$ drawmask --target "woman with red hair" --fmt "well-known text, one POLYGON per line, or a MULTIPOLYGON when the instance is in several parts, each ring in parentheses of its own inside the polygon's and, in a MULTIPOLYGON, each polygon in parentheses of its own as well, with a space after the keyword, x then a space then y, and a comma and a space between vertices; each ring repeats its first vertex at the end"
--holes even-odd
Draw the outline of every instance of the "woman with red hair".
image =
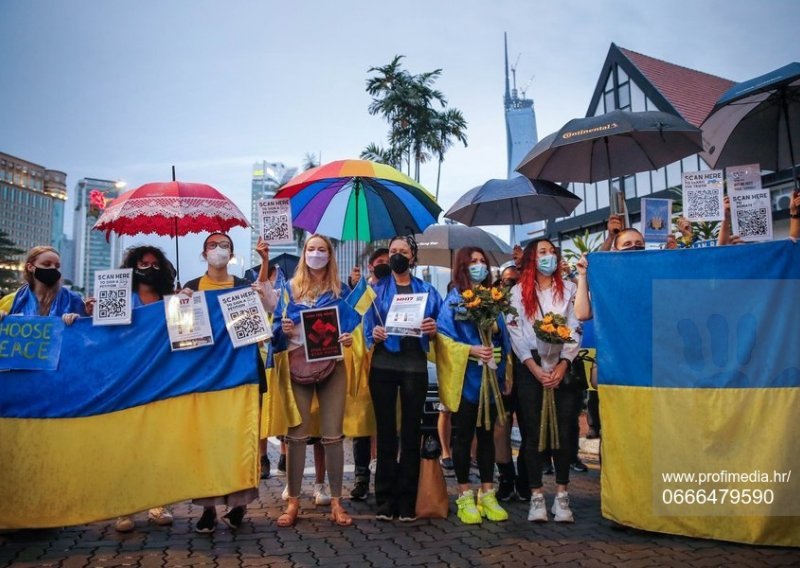
POLYGON ((559 270, 560 255, 551 242, 545 239, 537 239, 528 244, 523 253, 519 283, 511 289, 511 303, 517 310, 519 316, 507 316, 507 322, 513 349, 520 362, 515 374, 522 439, 521 453, 524 453, 532 492, 528 521, 546 522, 548 518, 542 487, 543 452, 538 452, 543 394, 545 389, 554 389, 558 431, 559 449, 552 449, 556 476, 557 493, 552 509, 556 522, 574 522, 567 491, 571 456, 571 441, 576 423, 574 413, 577 390, 559 387, 579 349, 578 322, 572 310, 577 287, 572 282, 564 281, 559 270), (564 344, 557 365, 551 370, 545 370, 541 364, 533 324, 550 312, 564 316, 576 342, 564 344))

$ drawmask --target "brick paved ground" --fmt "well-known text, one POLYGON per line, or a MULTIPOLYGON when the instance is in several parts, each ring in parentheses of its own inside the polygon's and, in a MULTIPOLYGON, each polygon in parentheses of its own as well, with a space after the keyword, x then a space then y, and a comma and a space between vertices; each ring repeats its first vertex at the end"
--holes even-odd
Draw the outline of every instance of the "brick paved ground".
MULTIPOLYGON (((488 523, 478 526, 463 526, 456 517, 452 498, 450 518, 443 520, 422 520, 408 524, 376 522, 372 503, 345 503, 354 518, 354 527, 338 528, 327 519, 326 508, 314 508, 309 495, 302 499, 302 517, 293 529, 278 529, 274 523, 280 512, 281 477, 263 481, 259 500, 250 505, 244 524, 235 534, 220 523, 214 535, 199 535, 192 531, 201 509, 184 502, 173 507, 176 524, 165 529, 146 524, 143 513, 137 516, 137 530, 127 534, 115 533, 111 521, 60 529, 27 531, 0 535, 0 566, 30 567, 47 566, 68 568, 126 566, 147 568, 189 566, 230 567, 273 566, 277 567, 330 566, 557 566, 800 566, 800 550, 730 544, 616 529, 600 517, 599 468, 595 461, 588 473, 572 473, 571 499, 577 522, 573 525, 552 523, 536 525, 526 522, 527 504, 518 502, 509 505, 510 520, 503 523, 488 523)), ((546 482, 549 507, 552 496, 552 475, 546 482)), ((451 495, 455 495, 454 479, 447 480, 451 495)), ((307 474, 304 487, 310 493, 311 477, 307 474)), ((346 474, 346 490, 351 486, 352 474, 346 474)))

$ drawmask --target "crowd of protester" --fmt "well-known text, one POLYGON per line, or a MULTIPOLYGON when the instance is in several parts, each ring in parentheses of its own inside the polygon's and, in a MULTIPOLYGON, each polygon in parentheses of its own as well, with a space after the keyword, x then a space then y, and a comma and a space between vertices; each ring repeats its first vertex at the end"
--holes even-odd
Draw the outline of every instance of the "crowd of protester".
MULTIPOLYGON (((568 491, 571 471, 587 471, 578 456, 578 418, 586 401, 585 386, 567 387, 564 378, 573 373, 584 325, 591 325, 592 309, 588 282, 589 262, 585 253, 573 268, 564 263, 556 244, 542 237, 514 250, 513 260, 494 273, 484 250, 470 246, 455 252, 448 295, 443 299, 432 285, 413 275, 418 251, 413 237, 398 235, 369 257, 367 281, 376 294, 372 306, 361 319, 368 356, 368 385, 376 419, 374 435, 353 438, 355 478, 350 497, 360 501, 369 497, 370 463, 374 457, 375 518, 384 521, 414 521, 420 467, 421 421, 428 385, 427 363, 436 345, 464 353, 463 363, 454 364, 449 377, 439 376, 440 386, 458 394, 452 408, 442 407, 438 425, 442 452, 441 463, 446 475, 455 475, 458 494, 455 504, 458 518, 466 525, 509 518, 501 503, 517 499, 529 503, 528 521, 574 522, 568 491), (500 315, 492 328, 491 345, 485 345, 474 322, 457 317, 457 304, 467 289, 493 285, 508 290, 516 314, 500 315), (419 338, 386 334, 385 320, 395 294, 428 293, 419 338), (545 369, 534 335, 533 322, 548 313, 562 315, 579 341, 565 344, 554 367, 545 369), (498 421, 497 402, 492 395, 487 424, 479 419, 479 397, 483 365, 495 365, 506 419, 498 421), (542 449, 540 443, 542 402, 545 389, 554 389, 559 447, 542 449), (554 472, 555 493, 548 511, 543 475, 554 472), (511 437, 514 422, 519 426, 521 445, 514 464, 511 437), (470 482, 470 467, 478 469, 477 493, 470 482)), ((339 360, 320 366, 306 359, 299 323, 303 310, 341 305, 362 277, 356 268, 342 283, 331 240, 317 233, 306 240, 295 273, 278 288, 275 269, 269 265, 269 245, 259 239, 256 250, 263 263, 254 283, 229 274, 228 266, 235 249, 228 234, 214 232, 205 239, 202 254, 209 269, 176 292, 174 269, 159 248, 141 245, 128 250, 121 267, 133 269, 133 307, 159 302, 168 294, 253 286, 273 320, 273 337, 267 349, 288 354, 292 378, 288 391, 279 393, 299 414, 301 421, 282 434, 284 446, 276 473, 286 475, 285 509, 275 523, 280 527, 293 527, 300 514, 300 498, 308 444, 315 444, 316 469, 315 504, 330 506, 330 520, 344 527, 353 522, 343 505, 345 399, 348 381, 346 366, 339 360), (312 426, 312 399, 318 402, 318 425, 312 426)), ((24 264, 24 284, 13 294, 0 300, 0 317, 19 314, 61 317, 67 325, 93 312, 95 300, 82 298, 62 284, 59 252, 41 245, 30 250, 24 264)), ((259 495, 257 486, 230 494, 193 501, 204 509, 194 528, 202 534, 215 531, 218 505, 227 509, 221 519, 234 530, 241 525, 248 504, 259 495)), ((645 237, 617 216, 610 217, 601 250, 644 251, 645 237)), ((690 223, 682 217, 662 249, 690 248, 697 240, 690 223)), ((588 393, 590 438, 601 436, 595 389, 588 393)), ((731 229, 728 203, 718 239, 718 245, 742 244, 731 229)), ((800 194, 791 199, 790 238, 800 238, 800 194)), ((173 516, 165 505, 148 510, 148 519, 158 525, 171 525, 173 516)), ((260 353, 253 367, 264 393, 269 372, 260 353)), ((118 518, 114 526, 121 533, 135 529, 133 514, 118 518)), ((339 341, 345 348, 352 346, 354 327, 343 325, 339 341)), ((263 478, 271 476, 265 441, 261 443, 263 478)))

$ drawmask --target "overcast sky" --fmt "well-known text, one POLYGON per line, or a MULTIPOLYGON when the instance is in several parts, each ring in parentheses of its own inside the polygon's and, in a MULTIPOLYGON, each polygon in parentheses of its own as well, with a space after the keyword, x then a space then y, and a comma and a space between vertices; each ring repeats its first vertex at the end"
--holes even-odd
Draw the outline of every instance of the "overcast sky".
MULTIPOLYGON (((369 67, 387 64, 396 53, 406 55, 405 65, 413 74, 440 68, 444 71, 437 85, 468 122, 469 147, 450 150, 443 167, 440 204, 445 210, 463 193, 491 178, 506 177, 506 151, 502 100, 504 84, 503 32, 508 32, 511 64, 518 59, 517 82, 534 99, 540 138, 557 129, 567 120, 584 115, 611 42, 631 50, 739 82, 800 59, 800 2, 793 0, 618 0, 594 1, 486 0, 375 2, 356 1, 178 0, 0 0, 3 46, 0 50, 0 151, 67 173, 69 191, 83 176, 124 181, 131 187, 170 178, 170 165, 176 164, 179 180, 207 182, 226 193, 248 216, 251 166, 262 159, 298 167, 306 153, 321 153, 323 161, 356 157, 369 142, 384 143, 387 125, 366 111, 370 100, 364 89, 369 67)), ((201 273, 197 238, 180 241, 183 279, 201 273)), ((433 192, 436 176, 435 164, 423 170, 421 182, 433 192)), ((237 229, 233 232, 239 251, 246 250, 249 231, 237 229)), ((169 240, 137 237, 125 243, 155 242, 174 254, 169 240)))

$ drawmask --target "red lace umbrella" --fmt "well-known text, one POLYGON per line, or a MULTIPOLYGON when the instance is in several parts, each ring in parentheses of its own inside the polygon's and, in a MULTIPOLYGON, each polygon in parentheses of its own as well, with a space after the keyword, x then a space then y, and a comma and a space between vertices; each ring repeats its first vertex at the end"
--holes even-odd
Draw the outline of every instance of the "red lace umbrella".
POLYGON ((152 234, 175 237, 176 241, 176 267, 179 281, 178 241, 177 237, 191 233, 210 232, 226 232, 235 226, 250 227, 248 220, 233 202, 213 187, 205 184, 174 181, 149 183, 125 192, 107 205, 92 229, 105 232, 107 240, 111 232, 121 235, 152 234))

